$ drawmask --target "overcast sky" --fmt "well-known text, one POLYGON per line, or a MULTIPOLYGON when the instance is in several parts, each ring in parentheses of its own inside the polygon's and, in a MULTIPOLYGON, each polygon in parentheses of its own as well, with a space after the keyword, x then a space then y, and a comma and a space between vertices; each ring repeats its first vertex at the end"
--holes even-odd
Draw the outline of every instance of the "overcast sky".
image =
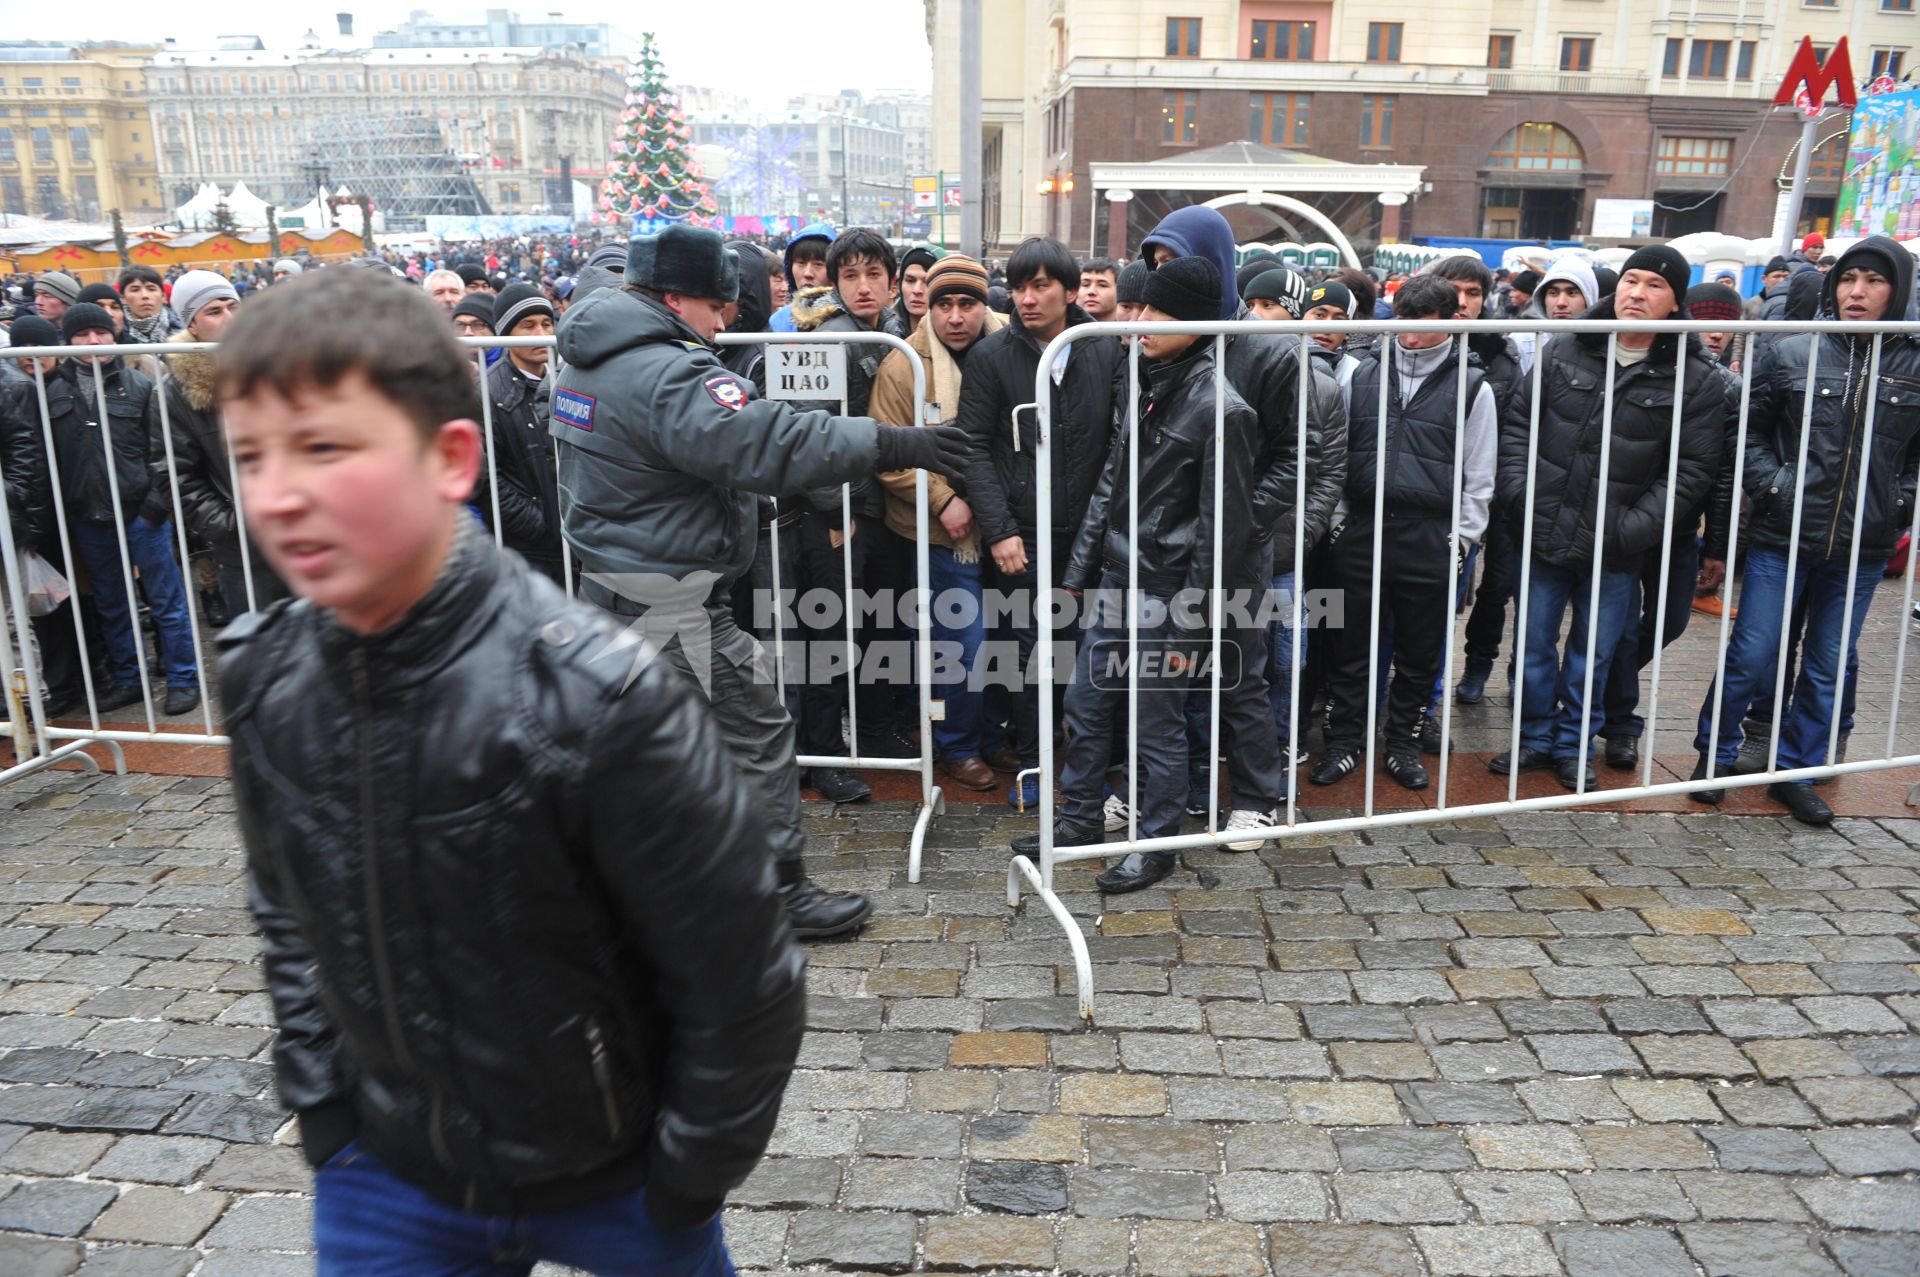
MULTIPOLYGON (((649 29, 656 35, 669 77, 679 84, 720 88, 748 98, 758 110, 776 110, 795 94, 845 89, 930 91, 931 63, 921 0, 833 0, 804 6, 789 0, 723 0, 719 3, 614 3, 609 0, 537 0, 529 5, 502 4, 528 21, 555 10, 574 22, 607 22, 636 41, 649 29)), ((210 47, 216 35, 257 34, 273 49, 297 48, 306 29, 313 26, 325 44, 340 43, 333 13, 352 12, 357 43, 403 22, 411 9, 420 8, 443 20, 479 21, 486 7, 440 6, 429 0, 382 2, 343 0, 322 6, 209 3, 156 3, 152 0, 92 0, 78 12, 56 5, 0 0, 6 39, 159 41, 171 35, 181 48, 210 47)))

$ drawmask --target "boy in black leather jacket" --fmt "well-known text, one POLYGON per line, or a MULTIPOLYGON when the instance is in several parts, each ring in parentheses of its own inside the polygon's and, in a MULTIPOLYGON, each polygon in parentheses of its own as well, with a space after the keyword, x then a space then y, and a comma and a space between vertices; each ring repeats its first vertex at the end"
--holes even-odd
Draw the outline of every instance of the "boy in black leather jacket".
POLYGON ((273 1052, 281 1098, 296 1112, 316 1181, 315 1233, 320 1273, 524 1271, 541 1259, 600 1273, 717 1277, 731 1272, 716 1214, 765 1151, 803 1032, 802 962, 775 891, 769 829, 694 690, 604 613, 577 603, 488 538, 464 512, 482 458, 474 380, 451 332, 417 290, 370 271, 325 271, 271 290, 232 324, 217 355, 217 381, 251 535, 299 599, 244 618, 221 639, 235 792, 279 1035, 273 1052))

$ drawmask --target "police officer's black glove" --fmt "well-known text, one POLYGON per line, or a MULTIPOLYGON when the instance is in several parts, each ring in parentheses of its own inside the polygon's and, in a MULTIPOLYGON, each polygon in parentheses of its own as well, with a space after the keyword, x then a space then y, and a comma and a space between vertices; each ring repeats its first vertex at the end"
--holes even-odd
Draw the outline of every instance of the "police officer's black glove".
POLYGON ((961 478, 969 456, 969 434, 960 427, 948 425, 916 427, 896 427, 881 425, 878 432, 878 450, 876 470, 881 473, 906 469, 924 469, 938 473, 953 481, 961 478))

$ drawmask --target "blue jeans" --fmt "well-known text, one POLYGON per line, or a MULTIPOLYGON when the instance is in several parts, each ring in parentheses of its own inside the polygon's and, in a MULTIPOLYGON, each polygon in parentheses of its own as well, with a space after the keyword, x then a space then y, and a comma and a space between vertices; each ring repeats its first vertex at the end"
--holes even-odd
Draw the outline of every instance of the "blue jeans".
MULTIPOLYGON (((158 632, 161 659, 168 687, 196 687, 197 673, 187 602, 181 576, 174 560, 170 524, 137 517, 127 524, 128 554, 158 632)), ((102 630, 112 682, 116 686, 138 686, 141 680, 135 647, 137 624, 131 613, 114 524, 73 521, 69 525, 73 548, 88 573, 102 630)))
POLYGON ((970 682, 986 632, 983 608, 983 584, 986 568, 984 562, 958 563, 952 548, 929 546, 929 582, 932 599, 930 628, 935 650, 934 698, 944 700, 944 719, 933 724, 936 758, 953 763, 983 754, 984 691, 970 682), (971 600, 970 606, 964 603, 961 596, 971 600))
POLYGON ((1291 694, 1296 642, 1299 650, 1299 660, 1304 668, 1309 645, 1308 635, 1304 627, 1308 618, 1303 607, 1301 628, 1297 633, 1293 627, 1294 572, 1289 571, 1271 576, 1271 588, 1283 615, 1271 625, 1267 679, 1273 718, 1277 739, 1284 745, 1289 739, 1291 721, 1291 694))
MULTIPOLYGON (((1779 741, 1778 764, 1781 770, 1824 765, 1838 673, 1844 665, 1840 632, 1849 564, 1845 558, 1817 559, 1801 554, 1791 588, 1796 605, 1804 596, 1806 608, 1798 678, 1793 683, 1779 741)), ((1786 552, 1758 545, 1748 551, 1737 615, 1728 647, 1717 750, 1718 770, 1729 770, 1737 759, 1742 739, 1741 723, 1751 705, 1772 689, 1780 650, 1782 613, 1787 601, 1786 552)), ((1877 563, 1859 565, 1845 647, 1850 651, 1856 644, 1882 572, 1877 563)), ((1702 755, 1708 751, 1715 692, 1710 688, 1700 713, 1695 746, 1702 755)))
POLYGON ((1590 661, 1587 638, 1591 614, 1592 569, 1575 572, 1535 559, 1529 577, 1525 664, 1520 709, 1522 745, 1559 759, 1580 759, 1583 710, 1590 748, 1603 723, 1607 679, 1613 653, 1634 614, 1637 572, 1601 570, 1596 649, 1603 657, 1593 669, 1592 705, 1583 705, 1584 686, 1590 661), (1572 621, 1564 658, 1559 649, 1559 630, 1570 604, 1572 621))
POLYGON ((400 1177, 356 1139, 318 1171, 315 1182, 314 1233, 320 1277, 487 1277, 530 1274, 536 1262, 549 1261, 608 1277, 734 1277, 718 1217, 692 1229, 668 1231, 655 1224, 646 1213, 644 1189, 574 1209, 523 1215, 474 1215, 442 1203, 400 1177))

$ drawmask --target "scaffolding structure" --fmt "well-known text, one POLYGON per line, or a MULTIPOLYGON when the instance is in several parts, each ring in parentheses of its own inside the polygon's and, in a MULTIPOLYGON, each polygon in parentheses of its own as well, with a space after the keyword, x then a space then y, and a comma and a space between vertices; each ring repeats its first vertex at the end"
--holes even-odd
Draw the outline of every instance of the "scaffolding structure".
POLYGON ((436 119, 421 113, 392 112, 325 116, 315 121, 300 151, 304 158, 292 185, 308 190, 345 188, 370 197, 390 229, 406 229, 408 223, 428 215, 474 216, 491 214, 491 207, 467 167, 448 144, 436 119))

